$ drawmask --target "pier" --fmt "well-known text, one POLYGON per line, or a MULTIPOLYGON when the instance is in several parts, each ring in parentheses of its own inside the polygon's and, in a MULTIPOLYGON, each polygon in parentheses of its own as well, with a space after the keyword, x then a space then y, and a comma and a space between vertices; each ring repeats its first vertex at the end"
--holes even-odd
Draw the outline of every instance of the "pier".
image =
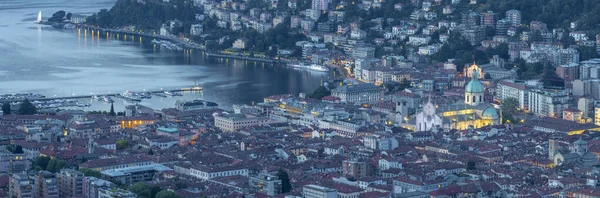
MULTIPOLYGON (((76 95, 71 96, 55 97, 50 97, 38 98, 30 99, 30 101, 44 101, 55 100, 76 99, 86 99, 91 98, 94 96, 103 96, 118 97, 126 100, 126 98, 120 97, 120 93, 108 93, 104 94, 76 95)), ((196 90, 192 88, 183 88, 181 89, 167 90, 145 91, 141 91, 145 93, 156 94, 164 93, 162 92, 166 91, 174 92, 195 91, 202 91, 200 90, 196 90)), ((9 102, 20 102, 26 100, 23 98, 19 99, 13 99, 9 100, 3 99, 5 100, 0 100, 0 103, 9 102)))
POLYGON ((263 58, 250 57, 235 55, 219 54, 205 53, 206 57, 221 58, 229 58, 241 60, 256 61, 261 62, 263 62, 274 63, 279 61, 271 59, 263 58))

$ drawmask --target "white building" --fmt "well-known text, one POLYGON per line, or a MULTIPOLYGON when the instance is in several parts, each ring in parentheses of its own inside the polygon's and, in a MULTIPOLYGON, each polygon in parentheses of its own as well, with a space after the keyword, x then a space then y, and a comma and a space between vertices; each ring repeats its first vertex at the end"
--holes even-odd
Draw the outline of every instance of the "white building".
POLYGON ((331 129, 337 132, 339 136, 352 138, 355 137, 357 132, 361 125, 358 123, 352 120, 335 120, 331 121, 327 120, 319 120, 319 128, 322 129, 331 129))
POLYGON ((580 74, 580 79, 596 79, 600 78, 600 59, 590 59, 592 60, 581 61, 580 64, 580 69, 579 76, 580 74))
POLYGON ((436 127, 438 127, 438 128, 442 126, 442 118, 436 114, 436 107, 431 103, 431 99, 423 106, 423 111, 417 114, 416 117, 416 131, 429 131, 436 127))
POLYGON ((212 168, 213 167, 199 166, 194 166, 189 169, 191 175, 199 179, 206 180, 211 179, 217 177, 233 176, 234 175, 248 176, 248 169, 246 168, 231 166, 220 167, 216 167, 212 168))
POLYGON ((159 35, 162 36, 169 36, 170 34, 168 30, 168 27, 164 25, 162 26, 161 27, 159 31, 159 35))
POLYGON ((428 44, 431 39, 430 37, 416 36, 410 36, 409 39, 409 44, 417 46, 424 45, 428 44))
POLYGON ((312 0, 311 8, 314 10, 327 11, 328 9, 328 5, 329 1, 327 0, 312 0))
POLYGON ((510 21, 511 22, 511 26, 516 27, 518 27, 521 23, 521 12, 513 9, 514 10, 508 10, 506 13, 506 19, 510 21))
POLYGON ((398 142, 395 138, 387 136, 379 135, 374 135, 370 136, 364 136, 363 139, 363 143, 365 147, 375 150, 377 149, 382 150, 392 150, 398 147, 398 142))
POLYGON ((363 83, 365 84, 349 85, 344 85, 332 90, 332 96, 340 98, 342 102, 365 103, 375 103, 379 101, 383 90, 376 86, 372 84, 363 83))
POLYGON ((528 91, 526 86, 521 84, 519 84, 509 81, 503 81, 497 84, 497 95, 499 100, 502 101, 508 98, 514 98, 518 100, 519 102, 519 107, 522 109, 527 109, 528 101, 528 91))
POLYGON ((426 46, 423 46, 419 47, 419 49, 418 53, 422 55, 432 55, 436 53, 441 47, 441 45, 430 45, 426 46))
POLYGON ((577 31, 573 32, 570 32, 569 35, 570 37, 574 38, 575 41, 587 41, 588 39, 588 38, 585 32, 577 31))
POLYGON ((270 123, 269 118, 265 117, 259 117, 249 116, 242 114, 220 114, 218 115, 214 115, 215 122, 215 126, 220 129, 226 132, 233 132, 240 129, 248 127, 259 126, 263 126, 270 123))
POLYGON ((190 28, 190 34, 194 36, 200 36, 202 34, 203 30, 203 26, 200 24, 192 24, 190 28))
POLYGON ((529 91, 528 96, 528 107, 531 112, 537 115, 555 117, 561 117, 563 113, 563 110, 568 108, 568 103, 569 97, 566 91, 562 90, 547 90, 535 89, 529 91))
POLYGON ((358 40, 366 38, 367 34, 367 32, 363 30, 359 30, 361 29, 357 30, 352 30, 350 36, 351 39, 355 39, 358 40))
POLYGON ((399 159, 395 159, 381 158, 383 159, 379 159, 378 164, 378 168, 383 171, 383 170, 387 170, 391 168, 402 169, 402 164, 399 159))
POLYGON ((320 186, 310 184, 312 185, 307 185, 303 187, 303 189, 302 194, 304 198, 337 198, 338 195, 337 190, 320 186))
POLYGON ((246 39, 240 38, 235 41, 234 42, 232 46, 232 48, 237 49, 245 49, 246 47, 246 42, 248 41, 244 40, 246 39))

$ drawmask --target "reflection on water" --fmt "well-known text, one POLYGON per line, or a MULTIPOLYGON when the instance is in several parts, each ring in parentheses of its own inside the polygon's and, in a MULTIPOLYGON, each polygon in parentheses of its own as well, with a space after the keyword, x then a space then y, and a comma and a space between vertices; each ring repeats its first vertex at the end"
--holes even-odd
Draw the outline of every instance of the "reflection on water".
MULTIPOLYGON (((191 86, 198 81, 205 91, 199 93, 186 93, 183 97, 167 98, 154 97, 141 103, 155 108, 172 107, 177 99, 202 99, 217 102, 220 106, 228 108, 232 103, 244 103, 248 104, 252 101, 262 101, 263 97, 275 94, 309 92, 318 87, 321 81, 333 77, 331 73, 325 73, 296 70, 285 67, 258 62, 228 59, 206 59, 202 52, 193 50, 177 52, 162 51, 147 39, 138 37, 121 35, 102 35, 98 32, 92 32, 84 30, 60 31, 48 26, 37 25, 32 23, 40 10, 48 16, 59 10, 85 14, 112 6, 116 0, 80 0, 75 3, 68 0, 34 0, 30 1, 12 0, 3 0, 0 4, 0 52, 0 93, 27 92, 41 93, 50 96, 60 96, 119 93, 125 90, 140 91, 144 90, 177 89, 191 86)), ((110 104, 95 101, 90 110, 105 110, 110 108, 110 104)), ((122 110, 122 104, 117 102, 114 108, 122 110)))

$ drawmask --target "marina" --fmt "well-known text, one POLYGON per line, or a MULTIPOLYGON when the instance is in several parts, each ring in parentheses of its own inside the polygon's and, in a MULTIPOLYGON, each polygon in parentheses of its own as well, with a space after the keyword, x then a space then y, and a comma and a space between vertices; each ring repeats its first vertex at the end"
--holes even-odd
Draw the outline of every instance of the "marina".
POLYGON ((143 99, 150 99, 153 95, 161 97, 182 96, 181 92, 198 91, 202 91, 202 88, 196 88, 192 87, 188 88, 177 89, 165 91, 162 90, 152 91, 134 92, 127 90, 122 93, 117 94, 115 93, 110 93, 98 95, 76 95, 60 97, 47 97, 43 95, 39 94, 28 93, 22 94, 10 94, 0 95, 0 103, 9 102, 11 103, 16 102, 21 102, 25 100, 36 101, 50 101, 63 100, 86 99, 90 99, 96 101, 100 101, 109 102, 113 101, 112 97, 118 98, 129 101, 135 102, 139 102, 143 99))

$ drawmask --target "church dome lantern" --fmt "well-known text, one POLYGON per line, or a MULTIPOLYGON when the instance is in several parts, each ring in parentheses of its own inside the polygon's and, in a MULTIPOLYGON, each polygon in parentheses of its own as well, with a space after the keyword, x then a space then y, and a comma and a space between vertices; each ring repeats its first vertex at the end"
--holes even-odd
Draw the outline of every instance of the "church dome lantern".
POLYGON ((484 85, 478 80, 479 72, 475 70, 472 75, 471 80, 466 86, 465 89, 465 104, 473 106, 476 106, 483 103, 484 101, 484 85))

